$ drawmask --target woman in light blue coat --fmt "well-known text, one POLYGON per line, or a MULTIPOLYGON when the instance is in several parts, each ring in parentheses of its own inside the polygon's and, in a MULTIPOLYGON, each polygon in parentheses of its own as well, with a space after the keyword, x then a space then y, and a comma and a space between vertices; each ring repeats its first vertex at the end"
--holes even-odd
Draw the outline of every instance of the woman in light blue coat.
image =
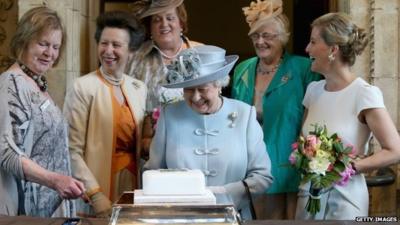
POLYGON ((224 190, 230 195, 237 209, 242 211, 242 216, 246 219, 250 218, 248 200, 243 180, 248 184, 251 195, 261 194, 272 182, 270 160, 265 148, 262 130, 256 120, 256 113, 254 107, 242 102, 220 96, 222 87, 227 85, 229 81, 228 74, 237 60, 237 56, 225 56, 225 50, 215 46, 199 46, 182 52, 177 61, 169 66, 168 81, 164 86, 168 88, 184 88, 184 100, 164 107, 157 123, 156 133, 150 148, 150 159, 145 165, 145 169, 152 169, 165 168, 176 169, 180 168, 199 169, 205 173, 207 186, 214 186, 212 190, 224 190))

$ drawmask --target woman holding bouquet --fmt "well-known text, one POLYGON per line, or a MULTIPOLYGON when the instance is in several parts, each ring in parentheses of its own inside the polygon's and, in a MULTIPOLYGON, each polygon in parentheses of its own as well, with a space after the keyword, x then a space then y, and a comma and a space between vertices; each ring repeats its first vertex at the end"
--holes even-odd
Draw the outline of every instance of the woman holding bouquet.
POLYGON ((385 108, 381 91, 377 87, 370 85, 362 79, 353 74, 350 68, 354 63, 356 56, 361 54, 367 43, 367 38, 364 30, 355 25, 347 15, 340 13, 330 13, 317 18, 312 24, 312 31, 309 43, 306 50, 313 61, 310 69, 323 75, 325 80, 313 82, 308 86, 303 103, 306 108, 305 119, 302 131, 306 136, 312 128, 312 124, 325 125, 331 134, 337 133, 344 143, 354 146, 356 159, 351 163, 355 173, 346 185, 332 185, 332 187, 321 191, 320 196, 321 210, 313 216, 305 210, 309 195, 310 183, 301 185, 298 199, 296 219, 339 219, 354 220, 356 216, 368 216, 368 191, 363 172, 365 172, 397 163, 400 159, 400 139, 395 126, 385 108), (382 149, 370 156, 366 156, 368 142, 372 134, 376 137, 382 149))
POLYGON ((256 56, 245 60, 235 68, 232 89, 232 97, 255 106, 257 114, 257 120, 262 125, 265 143, 272 162, 272 174, 275 178, 274 182, 265 193, 255 200, 255 205, 258 219, 293 219, 295 215, 297 195, 300 178, 299 173, 293 168, 287 166, 287 159, 291 151, 291 145, 299 135, 301 128, 304 108, 302 102, 307 86, 310 82, 320 79, 320 75, 310 71, 311 59, 290 54, 285 49, 288 42, 290 33, 289 20, 283 12, 283 4, 281 0, 264 0, 251 3, 249 7, 242 8, 250 28, 248 35, 253 44, 256 56), (277 128, 281 132, 276 132, 277 128))

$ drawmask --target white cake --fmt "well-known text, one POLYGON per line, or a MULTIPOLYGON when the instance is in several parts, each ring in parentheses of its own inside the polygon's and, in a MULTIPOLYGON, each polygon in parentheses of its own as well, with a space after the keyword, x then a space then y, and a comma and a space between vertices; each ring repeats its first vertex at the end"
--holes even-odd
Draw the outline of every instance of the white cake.
POLYGON ((205 182, 205 178, 203 173, 199 170, 175 169, 162 169, 158 170, 148 170, 143 173, 143 194, 146 195, 203 195, 206 193, 205 182))
POLYGON ((216 205, 216 198, 212 192, 208 189, 206 189, 205 194, 201 195, 144 195, 142 190, 134 190, 134 204, 137 205, 216 205))

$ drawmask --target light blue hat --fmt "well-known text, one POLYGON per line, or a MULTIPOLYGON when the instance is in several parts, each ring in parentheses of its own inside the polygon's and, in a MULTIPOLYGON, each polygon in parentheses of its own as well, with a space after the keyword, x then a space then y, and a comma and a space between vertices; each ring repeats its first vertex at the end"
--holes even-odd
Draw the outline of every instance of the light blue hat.
POLYGON ((183 88, 197 86, 211 82, 227 76, 238 59, 238 55, 233 55, 225 56, 226 51, 220 47, 208 45, 201 45, 183 50, 172 64, 167 66, 168 70, 167 77, 167 83, 162 86, 168 88, 183 88))

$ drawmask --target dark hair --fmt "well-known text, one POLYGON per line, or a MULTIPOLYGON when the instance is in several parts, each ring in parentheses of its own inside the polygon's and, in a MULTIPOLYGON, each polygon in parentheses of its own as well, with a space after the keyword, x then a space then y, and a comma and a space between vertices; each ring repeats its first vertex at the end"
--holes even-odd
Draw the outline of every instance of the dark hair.
POLYGON ((11 57, 20 61, 22 56, 27 49, 31 41, 35 41, 42 35, 44 31, 51 30, 60 30, 62 33, 62 40, 61 45, 59 51, 59 55, 53 64, 54 66, 58 64, 60 56, 63 52, 65 48, 66 40, 66 34, 64 26, 62 24, 61 20, 56 11, 44 6, 36 7, 31 9, 24 14, 18 22, 16 31, 11 41, 10 45, 10 49, 11 57))
POLYGON ((144 39, 144 30, 136 18, 131 14, 127 12, 121 11, 109 11, 111 12, 106 12, 98 17, 96 22, 96 26, 95 39, 97 43, 99 43, 101 35, 105 27, 114 28, 125 29, 129 34, 130 38, 129 43, 129 49, 132 51, 138 49, 142 43, 144 39))
POLYGON ((320 34, 325 43, 330 46, 334 45, 338 45, 341 58, 343 62, 348 63, 351 67, 355 62, 356 55, 360 55, 365 48, 368 42, 367 34, 364 30, 353 23, 349 16, 343 13, 329 13, 320 17, 313 21, 311 25, 313 27, 318 27, 320 30, 320 34))
MULTIPOLYGON (((178 18, 179 19, 183 34, 187 34, 188 30, 188 18, 186 9, 184 3, 183 3, 176 8, 175 7, 178 18)), ((151 33, 150 34, 151 29, 151 18, 155 15, 150 15, 148 16, 143 18, 142 21, 145 27, 147 32, 146 37, 150 39, 151 33)))

